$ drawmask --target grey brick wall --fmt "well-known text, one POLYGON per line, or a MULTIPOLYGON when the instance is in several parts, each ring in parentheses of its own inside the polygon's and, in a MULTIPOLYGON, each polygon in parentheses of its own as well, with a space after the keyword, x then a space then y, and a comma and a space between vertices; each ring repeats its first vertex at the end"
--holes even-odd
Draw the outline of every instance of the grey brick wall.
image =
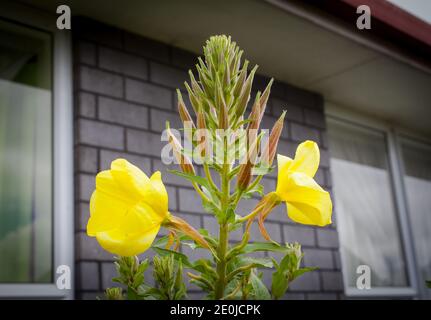
MULTIPOLYGON (((88 202, 94 186, 94 177, 97 172, 109 168, 110 161, 118 157, 125 157, 147 172, 161 170, 170 195, 169 206, 171 211, 186 219, 197 228, 205 227, 214 232, 215 219, 204 212, 196 195, 188 182, 166 172, 166 168, 160 160, 160 151, 164 142, 160 142, 160 133, 167 118, 175 128, 180 123, 175 104, 175 87, 183 88, 182 82, 187 79, 187 70, 193 66, 196 57, 188 52, 93 21, 77 17, 74 22, 74 84, 75 110, 76 244, 76 283, 77 297, 84 299, 96 298, 107 286, 112 285, 110 279, 115 273, 112 263, 112 256, 100 248, 95 240, 86 236, 85 230, 88 217, 88 202)), ((335 225, 322 229, 295 224, 287 218, 284 206, 279 206, 268 218, 267 229, 276 241, 302 242, 305 253, 305 265, 320 267, 319 271, 307 274, 293 284, 285 299, 334 299, 342 297, 342 281, 338 249, 338 237, 335 225)), ((321 150, 321 167, 317 175, 317 181, 327 189, 331 190, 331 182, 322 99, 319 95, 275 81, 263 125, 270 129, 282 110, 287 109, 285 128, 279 146, 279 152, 293 157, 297 144, 305 139, 312 139, 319 143, 321 150)), ((271 174, 262 181, 267 191, 273 190, 276 184, 275 175, 271 174)), ((254 87, 255 91, 263 89, 269 79, 257 75, 254 87)), ((244 214, 256 204, 256 198, 245 201, 239 210, 244 214)), ((202 296, 197 287, 189 285, 192 292, 190 296, 198 298, 202 296)), ((201 257, 205 254, 199 251, 183 250, 192 257, 201 257)), ((252 240, 261 240, 258 228, 252 227, 252 240)), ((232 241, 241 240, 242 230, 232 233, 232 241)), ((263 278, 270 283, 271 273, 265 270, 263 278)), ((151 256, 151 251, 143 256, 151 256)), ((151 270, 147 277, 151 280, 151 270)))

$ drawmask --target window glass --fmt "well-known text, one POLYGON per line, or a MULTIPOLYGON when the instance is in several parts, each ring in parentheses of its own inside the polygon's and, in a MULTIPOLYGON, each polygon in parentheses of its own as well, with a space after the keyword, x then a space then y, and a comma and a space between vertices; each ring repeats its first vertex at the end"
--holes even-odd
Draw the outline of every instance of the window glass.
POLYGON ((43 283, 52 281, 52 106, 52 74, 51 39, 50 34, 0 20, 0 257, 1 261, 0 272, 0 283, 43 283))
MULTIPOLYGON (((431 280, 431 146, 426 146, 407 140, 402 140, 402 152, 405 176, 404 177, 408 206, 414 245, 416 253, 416 257, 419 270, 420 281, 425 287, 425 280, 431 280)), ((431 299, 431 290, 425 289, 427 297, 431 299)))
POLYGON ((340 237, 340 250, 342 251, 344 272, 347 273, 347 286, 355 288, 358 275, 356 271, 359 265, 368 265, 371 270, 371 287, 405 287, 409 285, 407 275, 405 261, 399 233, 399 229, 391 184, 385 135, 382 133, 331 119, 329 122, 328 131, 331 155, 331 172, 333 176, 335 209, 340 237))

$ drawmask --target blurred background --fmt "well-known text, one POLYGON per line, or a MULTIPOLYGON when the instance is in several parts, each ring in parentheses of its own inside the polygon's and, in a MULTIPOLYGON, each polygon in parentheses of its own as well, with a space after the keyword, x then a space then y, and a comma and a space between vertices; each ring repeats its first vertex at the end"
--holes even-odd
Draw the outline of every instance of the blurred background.
MULTIPOLYGON (((262 90, 272 76, 276 79, 262 127, 269 129, 283 110, 287 110, 285 127, 279 146, 279 153, 292 156, 299 142, 310 138, 321 147, 321 165, 315 180, 331 193, 335 207, 335 221, 329 228, 316 228, 295 224, 287 219, 285 208, 280 206, 268 219, 267 229, 273 239, 280 242, 298 241, 303 244, 306 265, 320 267, 293 283, 285 299, 338 299, 375 298, 430 299, 431 290, 426 288, 425 281, 431 279, 431 73, 431 2, 427 0, 332 0, 325 1, 249 0, 226 1, 174 0, 74 1, 0 0, 0 298, 94 299, 110 286, 115 273, 112 256, 100 248, 95 240, 85 233, 89 212, 88 205, 97 172, 108 168, 113 159, 123 156, 146 172, 161 170, 170 196, 170 211, 188 220, 192 225, 216 233, 214 216, 206 214, 189 183, 166 172, 167 167, 160 161, 160 135, 167 119, 174 128, 182 127, 176 111, 175 87, 185 91, 183 83, 188 78, 187 71, 194 68, 206 39, 215 34, 228 34, 245 52, 245 57, 260 68, 252 91, 262 90), (57 28, 58 5, 69 5, 72 17, 71 30, 57 28), (363 264, 371 269, 371 290, 361 290, 357 288, 358 268, 363 264), (60 290, 57 283, 59 265, 67 265, 71 286, 60 290)), ((266 193, 274 189, 276 180, 273 174, 263 179, 266 193)), ((250 199, 241 206, 240 213, 244 214, 254 207, 258 199, 250 199)), ((203 298, 199 288, 189 284, 190 298, 203 298)), ((180 249, 194 259, 206 253, 188 248, 180 249)), ((240 230, 232 234, 233 243, 243 238, 240 230)), ((261 238, 257 228, 252 231, 252 239, 258 242, 261 238)), ((264 281, 270 282, 271 272, 265 270, 264 281)), ((149 269, 146 280, 152 283, 152 275, 149 269)), ((149 250, 142 257, 152 257, 149 250)))

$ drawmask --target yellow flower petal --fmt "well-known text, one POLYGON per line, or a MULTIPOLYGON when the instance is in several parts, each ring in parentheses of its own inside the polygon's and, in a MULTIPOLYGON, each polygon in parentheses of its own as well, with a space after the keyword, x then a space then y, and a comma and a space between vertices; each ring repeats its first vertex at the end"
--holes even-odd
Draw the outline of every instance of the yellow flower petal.
POLYGON ((87 234, 90 236, 95 236, 97 232, 105 231, 110 230, 116 227, 121 223, 129 208, 129 204, 121 199, 116 197, 113 197, 101 191, 95 190, 92 195, 90 202, 90 218, 87 225, 87 234))
POLYGON ((127 234, 144 233, 148 231, 161 224, 163 220, 152 208, 145 203, 142 202, 137 204, 132 208, 129 209, 125 217, 124 217, 119 225, 117 225, 118 229, 127 234))
POLYGON ((286 201, 288 209, 288 214, 291 219, 299 223, 316 225, 320 226, 324 226, 331 223, 332 207, 332 202, 329 193, 324 190, 310 177, 303 173, 298 172, 290 175, 285 192, 279 195, 282 200, 286 201))
POLYGON ((301 172, 313 178, 316 172, 317 172, 320 160, 320 152, 317 144, 313 141, 307 140, 299 145, 296 151, 295 157, 288 170, 294 172, 301 172))
POLYGON ((282 154, 277 154, 277 160, 278 170, 278 174, 287 171, 287 170, 290 166, 293 160, 290 158, 286 156, 280 155, 282 154))
POLYGON ((144 202, 152 199, 151 204, 155 209, 158 214, 163 217, 167 217, 166 216, 168 209, 168 194, 164 185, 162 181, 160 171, 156 171, 150 178, 152 189, 149 188, 145 190, 144 202))
POLYGON ((139 199, 143 196, 143 192, 149 183, 149 179, 147 175, 137 167, 130 163, 124 159, 115 159, 111 164, 111 169, 110 171, 115 180, 121 188, 122 188, 131 196, 133 196, 139 199))
POLYGON ((169 215, 168 208, 168 195, 161 179, 161 175, 158 171, 150 178, 138 168, 124 159, 117 159, 111 163, 111 169, 99 173, 96 177, 96 188, 90 201, 90 218, 87 225, 87 235, 95 236, 103 248, 115 254, 126 256, 142 253, 151 245, 164 219, 169 215))
POLYGON ((161 226, 156 226, 156 227, 148 231, 143 234, 139 233, 134 235, 126 234, 117 229, 105 232, 98 232, 96 238, 100 245, 107 251, 113 254, 121 256, 132 256, 141 254, 149 248, 153 242, 161 226))
POLYGON ((133 204, 139 199, 136 195, 129 192, 125 188, 121 187, 117 181, 113 176, 110 170, 105 170, 97 174, 96 179, 96 190, 102 192, 107 195, 127 203, 133 204))

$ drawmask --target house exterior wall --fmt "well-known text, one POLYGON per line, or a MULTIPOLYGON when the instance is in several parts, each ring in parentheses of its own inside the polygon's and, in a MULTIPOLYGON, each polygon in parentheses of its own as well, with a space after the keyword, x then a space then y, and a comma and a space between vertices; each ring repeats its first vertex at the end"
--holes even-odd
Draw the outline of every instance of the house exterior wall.
MULTIPOLYGON (((76 264, 76 298, 81 299, 93 299, 106 288, 113 285, 110 280, 115 274, 112 255, 102 250, 94 238, 89 238, 85 231, 89 213, 89 200, 94 187, 96 173, 109 167, 110 162, 117 157, 124 157, 149 173, 160 169, 169 194, 169 210, 190 222, 195 228, 206 228, 215 234, 216 219, 204 211, 192 187, 188 182, 166 172, 167 167, 160 161, 160 150, 165 143, 160 140, 166 119, 170 121, 173 128, 181 128, 181 123, 176 110, 175 88, 184 89, 183 82, 188 79, 187 70, 193 68, 197 56, 186 51, 84 18, 76 18, 73 22, 74 71, 75 185, 76 222, 75 226, 76 264)), ((319 266, 319 270, 305 275, 294 282, 286 295, 286 299, 336 299, 342 297, 343 289, 339 253, 338 236, 335 223, 327 228, 316 228, 295 224, 287 218, 285 206, 280 206, 268 217, 266 225, 271 237, 277 241, 298 241, 303 245, 306 266, 319 266)), ((299 142, 309 138, 319 143, 321 150, 321 166, 315 179, 326 189, 332 190, 323 100, 319 95, 275 81, 262 127, 270 129, 283 110, 287 110, 285 126, 279 145, 279 153, 292 156, 299 142)), ((275 175, 271 173, 263 182, 266 192, 274 189, 276 184, 275 175)), ((244 200, 239 212, 244 214, 257 203, 257 199, 244 200)), ((253 90, 262 90, 268 81, 267 77, 257 76, 253 90)), ((194 285, 189 285, 190 298, 200 298, 204 295, 194 285)), ((181 248, 193 258, 203 257, 205 253, 181 248)), ((257 228, 252 228, 251 239, 262 240, 257 228)), ((271 273, 264 270, 264 282, 271 283, 271 273)), ((232 235, 233 241, 239 241, 242 234, 235 231, 232 235)), ((151 256, 152 252, 148 251, 142 257, 151 256)), ((151 270, 146 277, 151 282, 151 270)))

